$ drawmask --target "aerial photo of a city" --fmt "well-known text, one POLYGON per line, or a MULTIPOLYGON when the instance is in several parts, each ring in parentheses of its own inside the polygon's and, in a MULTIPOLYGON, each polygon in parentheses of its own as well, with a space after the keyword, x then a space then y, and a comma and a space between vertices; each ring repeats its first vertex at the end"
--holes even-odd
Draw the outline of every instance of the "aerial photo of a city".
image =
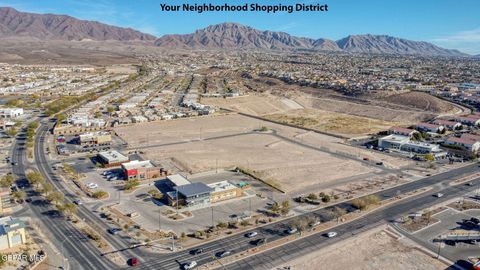
POLYGON ((348 0, 308 1, 232 0, 192 1, 64 0, 0 0, 0 269, 71 270, 151 269, 302 270, 461 270, 480 269, 480 15, 479 0, 452 1, 446 0, 404 1, 348 0))

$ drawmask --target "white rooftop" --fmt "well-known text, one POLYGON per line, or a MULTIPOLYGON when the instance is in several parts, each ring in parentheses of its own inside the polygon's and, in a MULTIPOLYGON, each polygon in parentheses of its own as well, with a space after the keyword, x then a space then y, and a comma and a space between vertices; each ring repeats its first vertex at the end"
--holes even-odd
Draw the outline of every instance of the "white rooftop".
POLYGON ((180 186, 190 184, 190 180, 189 182, 186 178, 179 174, 175 174, 167 176, 167 179, 176 185, 176 186, 180 186))
POLYGON ((215 182, 217 183, 208 184, 206 185, 214 189, 213 193, 214 192, 218 192, 232 189, 237 188, 237 187, 226 180, 225 181, 215 182))
POLYGON ((121 165, 127 170, 129 170, 139 168, 147 168, 154 167, 150 160, 138 161, 140 160, 132 160, 132 161, 124 163, 121 165))

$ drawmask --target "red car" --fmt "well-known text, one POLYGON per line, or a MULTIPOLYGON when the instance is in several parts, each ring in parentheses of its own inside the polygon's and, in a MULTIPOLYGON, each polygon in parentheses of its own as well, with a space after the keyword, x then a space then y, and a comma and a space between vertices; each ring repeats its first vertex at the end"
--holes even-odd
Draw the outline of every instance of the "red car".
POLYGON ((135 258, 130 258, 129 261, 129 263, 127 263, 131 266, 137 266, 139 262, 137 258, 133 257, 135 258))

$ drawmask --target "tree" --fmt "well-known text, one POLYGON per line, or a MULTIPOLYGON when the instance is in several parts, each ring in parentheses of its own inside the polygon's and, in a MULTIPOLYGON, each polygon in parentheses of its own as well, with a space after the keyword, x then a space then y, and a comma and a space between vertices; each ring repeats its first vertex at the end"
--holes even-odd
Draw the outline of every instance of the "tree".
POLYGON ((325 194, 322 198, 322 202, 326 203, 330 202, 331 198, 329 195, 325 194))
POLYGON ((290 209, 290 205, 288 200, 284 200, 282 203, 281 214, 285 216, 286 215, 289 213, 290 209))
POLYGON ((62 208, 62 210, 58 209, 61 211, 66 214, 67 214, 67 216, 73 215, 75 214, 77 209, 77 205, 73 203, 65 203, 62 208))
POLYGON ((432 214, 433 214, 431 210, 427 210, 427 211, 423 213, 423 215, 427 222, 427 226, 431 223, 432 219, 432 214))
POLYGON ((4 176, 0 179, 0 186, 3 187, 10 187, 15 181, 15 177, 10 173, 4 176))
POLYGON ((6 134, 9 135, 11 137, 12 137, 16 136, 18 132, 17 131, 15 128, 12 128, 8 130, 7 129, 6 134))
POLYGON ((22 190, 19 190, 12 192, 12 197, 17 201, 21 201, 25 200, 26 196, 27 196, 25 192, 22 190))
POLYGON ((41 193, 45 195, 47 195, 51 192, 52 192, 54 187, 53 186, 51 183, 47 182, 43 182, 42 184, 42 188, 41 193))
POLYGON ((318 198, 316 194, 312 193, 308 194, 307 198, 311 200, 317 200, 318 198))
POLYGON ((35 186, 36 187, 45 181, 44 177, 38 172, 29 172, 27 175, 27 179, 31 185, 35 186))
POLYGON ((52 202, 57 205, 62 201, 64 200, 64 195, 62 193, 58 192, 53 192, 46 196, 48 201, 52 202))
POLYGON ((332 211, 332 212, 334 216, 337 220, 337 224, 339 221, 340 217, 344 216, 347 212, 344 208, 336 207, 334 207, 332 211))
POLYGON ((140 182, 137 180, 129 180, 125 183, 124 188, 124 190, 131 190, 135 188, 139 185, 140 185, 140 182))
POLYGON ((276 202, 275 201, 272 205, 270 210, 275 213, 278 213, 280 211, 280 207, 278 203, 276 202))
POLYGON ((65 121, 67 118, 68 117, 64 114, 59 114, 56 116, 57 122, 61 123, 65 121))

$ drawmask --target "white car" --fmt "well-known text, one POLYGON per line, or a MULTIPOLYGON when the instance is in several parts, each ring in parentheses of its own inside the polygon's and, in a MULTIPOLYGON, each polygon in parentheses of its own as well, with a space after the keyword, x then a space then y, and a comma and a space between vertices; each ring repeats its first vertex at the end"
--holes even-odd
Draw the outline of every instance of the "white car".
POLYGON ((444 194, 442 193, 438 193, 434 195, 438 198, 443 197, 444 194))
POLYGON ((191 262, 184 265, 183 268, 184 269, 186 270, 195 268, 197 266, 197 262, 195 261, 191 261, 191 262))
POLYGON ((94 183, 88 183, 87 186, 88 188, 93 189, 98 188, 98 184, 94 183))
POLYGON ((252 238, 258 235, 258 233, 254 231, 253 232, 247 233, 246 236, 248 238, 252 238))
POLYGON ((331 238, 337 236, 337 232, 332 232, 334 231, 330 232, 327 233, 327 237, 331 238))
POLYGON ((311 227, 315 227, 321 224, 321 222, 319 221, 314 221, 316 222, 312 222, 310 225, 311 227))
POLYGON ((287 231, 288 234, 294 234, 298 231, 297 228, 289 228, 287 231))

